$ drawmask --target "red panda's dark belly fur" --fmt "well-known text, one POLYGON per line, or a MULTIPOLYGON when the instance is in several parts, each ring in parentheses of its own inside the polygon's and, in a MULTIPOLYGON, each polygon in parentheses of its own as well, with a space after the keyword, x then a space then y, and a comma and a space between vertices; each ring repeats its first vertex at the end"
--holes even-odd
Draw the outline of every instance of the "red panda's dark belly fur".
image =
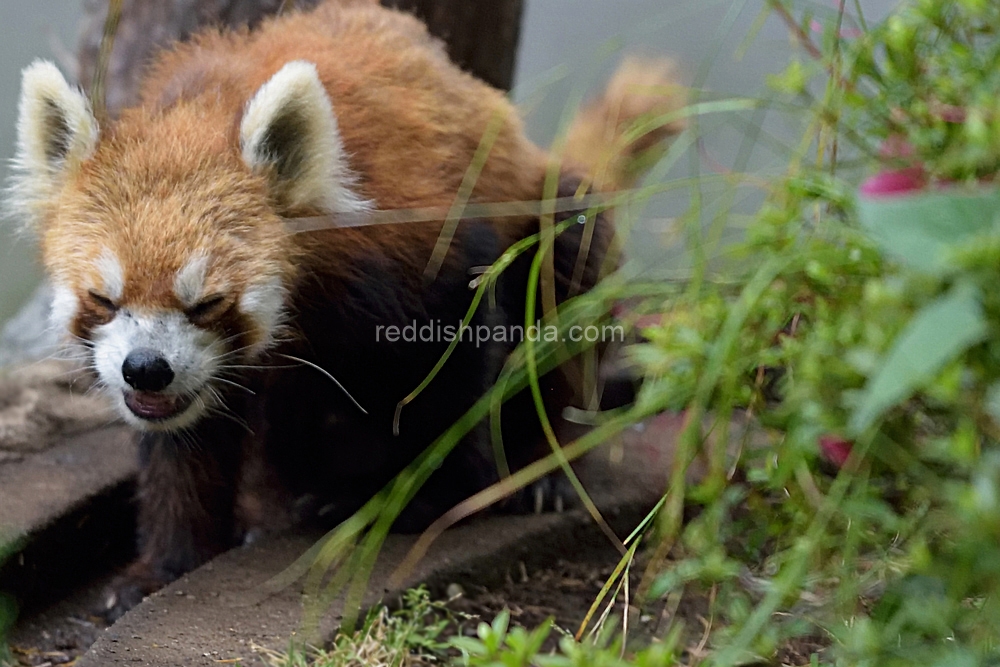
MULTIPOLYGON (((346 511, 357 508, 467 412, 494 384, 524 327, 529 268, 535 251, 524 253, 500 277, 489 298, 484 298, 469 323, 469 336, 457 345, 433 381, 400 414, 398 435, 392 432, 397 404, 420 384, 450 346, 446 326, 457 328, 467 314, 476 291, 469 285, 481 269, 494 263, 510 244, 496 232, 499 223, 508 237, 511 222, 468 220, 459 223, 443 269, 432 282, 423 278, 424 263, 412 265, 393 261, 377 251, 350 255, 350 267, 340 266, 333 275, 315 272, 303 275, 293 321, 296 337, 272 355, 275 366, 287 365, 279 353, 306 358, 329 371, 352 397, 311 367, 268 371, 269 453, 295 490, 337 496, 346 511), (507 333, 505 341, 492 336, 499 326, 507 333), (394 343, 386 339, 390 326, 398 333, 394 343), (489 330, 490 340, 474 339, 489 330), (362 415, 354 400, 369 413, 362 415)), ((488 427, 485 423, 471 429, 403 521, 406 529, 419 529, 464 498, 499 479, 488 427)), ((507 402, 501 410, 503 443, 508 464, 516 470, 547 450, 533 402, 524 391, 507 402)), ((578 258, 583 228, 574 226, 555 243, 557 297, 563 301, 578 258)), ((592 287, 606 252, 611 230, 605 216, 598 216, 596 239, 587 259, 582 289, 592 287)), ((541 379, 556 421, 565 401, 564 379, 557 371, 541 379)), ((521 237, 538 232, 537 220, 521 224, 521 237)), ((571 193, 578 182, 567 178, 562 193, 571 193)), ((428 225, 428 231, 435 239, 440 225, 428 225)))

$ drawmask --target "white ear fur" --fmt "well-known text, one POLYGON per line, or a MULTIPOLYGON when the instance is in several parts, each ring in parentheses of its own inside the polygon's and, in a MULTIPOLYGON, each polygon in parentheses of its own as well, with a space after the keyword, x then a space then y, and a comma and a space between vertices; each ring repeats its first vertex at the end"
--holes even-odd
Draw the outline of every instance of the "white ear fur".
POLYGON ((359 197, 352 188, 356 180, 348 165, 333 108, 319 77, 315 65, 304 61, 293 61, 288 63, 260 88, 246 106, 240 128, 241 147, 244 160, 255 171, 269 174, 276 199, 287 208, 317 208, 330 213, 360 212, 370 208, 370 203, 359 197))
POLYGON ((39 60, 26 67, 22 75, 22 87, 18 111, 16 156, 12 164, 13 174, 7 203, 12 213, 26 222, 36 222, 45 204, 55 193, 69 171, 76 168, 92 154, 98 140, 99 128, 88 101, 81 91, 70 86, 53 63, 39 60))

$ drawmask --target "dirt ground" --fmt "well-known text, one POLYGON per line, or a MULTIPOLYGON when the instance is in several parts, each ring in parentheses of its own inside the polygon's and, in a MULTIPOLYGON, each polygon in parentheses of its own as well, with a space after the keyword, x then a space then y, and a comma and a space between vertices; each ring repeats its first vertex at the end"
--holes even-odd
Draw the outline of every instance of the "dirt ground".
MULTIPOLYGON (((549 568, 508 578, 503 587, 492 589, 470 585, 448 605, 457 614, 477 617, 461 624, 461 631, 474 634, 478 619, 490 621, 504 608, 510 609, 512 624, 532 628, 554 616, 557 629, 545 650, 555 648, 560 632, 574 634, 591 604, 616 566, 616 560, 582 553, 579 560, 560 560, 549 568)), ((108 625, 94 613, 100 607, 102 592, 112 577, 108 576, 90 582, 65 599, 19 622, 9 639, 16 664, 25 667, 53 667, 57 665, 70 665, 90 647, 108 625)), ((665 621, 661 615, 641 614, 633 606, 630 617, 634 629, 629 633, 636 641, 648 641, 665 621)), ((620 597, 610 613, 620 624, 624 611, 624 600, 620 597)), ((634 572, 630 580, 633 587, 638 584, 638 573, 634 572)))
MULTIPOLYGON (((448 594, 459 593, 447 604, 460 621, 449 632, 474 635, 479 620, 490 622, 504 608, 510 610, 511 624, 530 629, 553 617, 556 628, 543 650, 555 649, 561 635, 575 635, 595 599, 617 565, 617 559, 603 550, 600 554, 584 552, 571 559, 560 559, 549 567, 530 572, 522 568, 519 575, 509 576, 502 586, 490 588, 469 585, 448 594)), ((100 605, 104 588, 110 580, 109 576, 92 581, 67 598, 19 623, 9 639, 17 665, 25 667, 50 667, 73 664, 108 626, 94 612, 100 605)), ((645 564, 640 557, 630 570, 627 627, 629 648, 638 648, 664 635, 675 621, 683 622, 688 658, 707 653, 706 632, 710 624, 708 595, 686 595, 676 609, 661 601, 639 608, 633 599, 645 564)), ((766 664, 797 667, 810 665, 811 654, 824 651, 827 643, 819 639, 801 639, 783 646, 774 660, 766 664)), ((626 613, 625 596, 620 594, 608 614, 608 622, 621 627, 626 613)), ((588 624, 588 633, 606 609, 606 600, 588 624)))
POLYGON ((53 667, 57 665, 71 665, 92 645, 107 626, 106 622, 95 614, 102 600, 102 592, 114 575, 109 575, 89 582, 64 599, 41 611, 19 621, 9 637, 10 648, 17 665, 28 667, 53 667))
MULTIPOLYGON (((504 608, 510 609, 512 624, 532 628, 553 616, 558 629, 567 634, 575 633, 591 604, 616 566, 616 560, 582 553, 579 560, 559 560, 550 568, 509 578, 502 588, 466 587, 461 595, 448 604, 456 612, 490 621, 504 608)), ((107 576, 90 582, 65 599, 19 622, 9 638, 16 664, 25 667, 53 667, 57 665, 70 665, 90 647, 107 626, 104 620, 95 614, 102 600, 102 592, 113 576, 107 576)), ((647 642, 665 619, 645 614, 640 615, 634 606, 629 620, 641 624, 629 635, 647 642)), ((610 613, 620 623, 625 608, 621 595, 610 613)), ((474 634, 477 619, 470 619, 462 625, 462 631, 474 634)), ((554 648, 559 638, 555 632, 546 649, 554 648)), ((638 584, 638 574, 634 571, 631 578, 632 587, 638 584)))
MULTIPOLYGON (((492 589, 470 586, 447 604, 452 611, 477 617, 463 622, 455 630, 473 637, 479 620, 490 622, 505 608, 510 611, 511 624, 531 629, 550 618, 554 618, 556 629, 544 647, 543 652, 555 649, 562 634, 575 635, 597 596, 617 565, 617 559, 594 558, 592 554, 580 554, 580 559, 560 560, 551 567, 529 573, 522 570, 521 577, 508 579, 502 587, 492 589)), ((706 658, 709 652, 708 633, 711 627, 709 593, 687 593, 675 606, 661 600, 637 607, 634 597, 646 564, 641 556, 630 570, 630 601, 627 619, 627 647, 631 650, 638 649, 664 636, 675 621, 684 625, 683 641, 687 660, 706 658)), ((772 661, 759 663, 784 667, 805 667, 812 664, 812 655, 826 650, 829 643, 821 638, 800 638, 782 645, 772 661)), ((620 593, 608 614, 608 622, 622 627, 626 616, 625 596, 620 593)), ((586 632, 590 633, 599 617, 604 614, 608 603, 607 598, 588 623, 586 632)))
MULTIPOLYGON (((552 567, 529 573, 523 569, 519 577, 510 577, 502 588, 490 590, 482 587, 470 586, 447 604, 453 611, 489 622, 504 608, 510 610, 511 624, 533 629, 549 618, 554 618, 556 629, 545 648, 554 649, 561 634, 574 635, 578 630, 592 604, 617 565, 616 560, 588 558, 586 553, 583 558, 576 560, 558 560, 552 567)), ((630 640, 648 641, 657 631, 663 620, 662 605, 655 609, 640 611, 638 607, 629 605, 630 640)), ((619 595, 608 615, 609 621, 620 625, 625 617, 625 601, 623 595, 619 595)), ((629 591, 634 591, 639 582, 641 572, 631 571, 629 591)), ((606 610, 607 598, 588 623, 588 630, 606 610)), ((474 636, 476 622, 463 624, 463 631, 474 636)))

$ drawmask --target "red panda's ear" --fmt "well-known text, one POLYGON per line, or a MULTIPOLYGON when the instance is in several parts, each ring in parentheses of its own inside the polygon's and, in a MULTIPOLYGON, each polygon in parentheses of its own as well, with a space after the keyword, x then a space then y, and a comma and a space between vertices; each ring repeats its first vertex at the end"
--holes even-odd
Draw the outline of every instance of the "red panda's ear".
POLYGON ((8 203, 13 213, 27 223, 37 223, 44 215, 45 206, 55 194, 67 175, 92 154, 98 139, 98 124, 90 108, 88 100, 80 90, 70 86, 53 63, 45 61, 36 61, 24 70, 19 105, 17 151, 13 166, 12 186, 9 190, 8 203))
POLYGON ((356 178, 348 166, 334 111, 314 65, 303 61, 294 61, 287 64, 260 88, 245 108, 240 127, 240 140, 243 159, 255 171, 265 175, 271 180, 272 194, 284 213, 297 210, 317 209, 330 213, 363 211, 369 207, 369 203, 353 192, 356 178))

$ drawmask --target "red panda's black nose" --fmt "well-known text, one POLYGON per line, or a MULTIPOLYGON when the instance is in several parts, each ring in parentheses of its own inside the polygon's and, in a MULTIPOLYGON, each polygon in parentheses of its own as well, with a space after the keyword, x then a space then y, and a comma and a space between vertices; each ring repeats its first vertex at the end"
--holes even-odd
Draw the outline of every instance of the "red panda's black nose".
POLYGON ((174 374, 167 360, 152 348, 138 348, 131 351, 124 360, 122 367, 122 374, 125 381, 134 389, 140 391, 160 391, 170 385, 174 378, 174 374))

